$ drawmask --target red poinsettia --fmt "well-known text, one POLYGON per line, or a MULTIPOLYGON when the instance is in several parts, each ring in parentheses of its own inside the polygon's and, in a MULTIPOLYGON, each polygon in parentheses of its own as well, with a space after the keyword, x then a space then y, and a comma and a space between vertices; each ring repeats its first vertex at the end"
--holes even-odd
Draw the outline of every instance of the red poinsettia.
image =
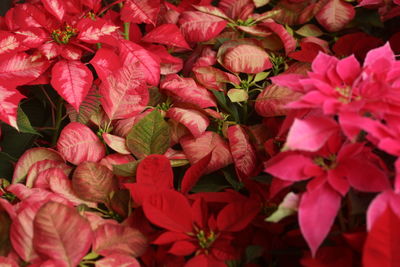
POLYGON ((242 230, 247 226, 259 211, 259 207, 257 203, 249 199, 245 201, 239 201, 228 204, 219 212, 217 216, 209 214, 207 205, 202 198, 198 199, 191 204, 187 198, 180 193, 173 190, 162 190, 164 191, 149 196, 143 204, 143 209, 146 216, 152 223, 167 230, 155 239, 152 243, 160 245, 172 244, 169 250, 171 254, 184 256, 193 254, 197 255, 188 262, 186 266, 191 266, 192 262, 207 264, 220 261, 221 265, 225 260, 234 259, 238 257, 237 253, 231 243, 233 237, 232 233, 242 230))

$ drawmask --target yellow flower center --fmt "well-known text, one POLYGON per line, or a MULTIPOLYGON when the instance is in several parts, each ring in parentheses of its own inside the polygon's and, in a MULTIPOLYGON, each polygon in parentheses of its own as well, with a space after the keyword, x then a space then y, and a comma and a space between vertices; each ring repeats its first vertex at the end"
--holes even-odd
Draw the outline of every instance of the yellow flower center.
POLYGON ((199 230, 196 235, 199 245, 201 248, 206 250, 210 248, 212 244, 216 239, 217 238, 216 234, 212 231, 207 232, 203 230, 199 230))
POLYGON ((71 25, 67 25, 63 28, 65 29, 59 29, 53 30, 52 35, 53 40, 60 44, 66 44, 69 42, 70 38, 76 35, 77 35, 78 30, 77 29, 70 26, 71 25))

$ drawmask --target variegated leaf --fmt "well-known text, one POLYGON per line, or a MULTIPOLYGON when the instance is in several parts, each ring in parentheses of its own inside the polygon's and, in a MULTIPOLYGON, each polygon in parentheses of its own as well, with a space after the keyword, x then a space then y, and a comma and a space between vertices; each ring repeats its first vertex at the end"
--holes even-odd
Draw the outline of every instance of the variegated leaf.
POLYGON ((183 150, 191 164, 195 164, 196 163, 203 158, 212 151, 212 157, 206 169, 205 173, 210 173, 226 166, 232 163, 232 157, 228 145, 224 139, 216 133, 210 131, 206 131, 199 138, 194 138, 190 136, 186 136, 180 139, 180 143, 183 149, 183 150))
POLYGON ((72 204, 77 206, 81 204, 84 204, 88 206, 93 208, 97 206, 97 203, 93 202, 89 202, 82 199, 78 197, 72 188, 71 181, 62 169, 58 168, 52 168, 47 170, 47 177, 49 189, 53 192, 62 197, 68 200, 72 204))
POLYGON ((69 267, 77 266, 80 261, 88 252, 94 237, 92 230, 88 221, 78 213, 77 209, 55 202, 48 202, 39 209, 34 221, 34 247, 37 252, 44 257, 60 261, 69 267), (75 229, 80 229, 78 234, 75 229))
POLYGON ((143 42, 156 43, 164 44, 166 45, 178 47, 187 49, 191 49, 190 47, 185 40, 181 32, 178 27, 174 24, 162 24, 151 31, 145 35, 142 39, 143 42))
POLYGON ((232 48, 228 48, 224 56, 223 63, 226 68, 233 72, 239 73, 240 72, 244 73, 255 74, 264 71, 264 70, 272 68, 272 63, 270 62, 268 54, 261 48, 257 46, 251 45, 243 44, 232 48))
POLYGON ((235 84, 240 84, 240 83, 239 79, 235 76, 231 74, 218 69, 211 66, 206 66, 202 67, 196 67, 192 70, 195 75, 197 81, 206 88, 221 91, 225 90, 226 86, 226 82, 227 83, 231 82, 235 84))
POLYGON ((101 259, 102 260, 97 260, 95 264, 95 267, 113 267, 117 266, 122 267, 140 267, 140 263, 133 257, 123 254, 112 254, 114 255, 107 256, 101 259))
POLYGON ((134 157, 131 155, 125 155, 117 153, 113 154, 110 154, 104 157, 99 163, 105 166, 110 170, 112 171, 113 169, 113 165, 123 164, 135 161, 134 157))
POLYGON ((66 175, 67 174, 71 171, 71 168, 62 161, 46 159, 45 160, 41 160, 36 162, 30 167, 26 178, 26 182, 25 185, 30 188, 33 187, 34 184, 39 174, 44 171, 50 168, 59 168, 65 171, 66 175))
POLYGON ((49 64, 47 61, 39 61, 34 59, 34 57, 22 52, 6 58, 0 61, 0 84, 7 84, 7 86, 16 86, 25 84, 36 79, 48 68, 49 64))
POLYGON ((107 77, 107 81, 103 82, 100 88, 100 93, 102 97, 100 100, 104 109, 110 120, 119 119, 123 119, 131 117, 143 111, 149 100, 149 95, 145 81, 143 70, 140 64, 136 62, 136 64, 127 65, 119 69, 111 75, 107 77))
POLYGON ((248 178, 252 176, 256 175, 255 171, 258 163, 256 153, 254 148, 251 144, 248 136, 244 129, 239 125, 229 126, 227 133, 230 149, 238 176, 241 179, 248 178))
POLYGON ((327 4, 323 6, 316 16, 317 21, 326 29, 331 32, 336 32, 342 29, 354 18, 355 14, 355 10, 352 5, 341 0, 329 0, 327 4))
POLYGON ((215 37, 222 32, 225 27, 227 23, 225 20, 212 15, 206 14, 202 12, 196 11, 187 11, 181 14, 179 21, 180 28, 187 41, 190 43, 203 42, 207 41, 215 37))
POLYGON ((147 242, 146 237, 138 230, 127 226, 116 224, 112 224, 108 223, 104 224, 97 229, 95 233, 95 239, 93 245, 93 251, 104 256, 110 256, 114 254, 122 254, 137 257, 143 254, 147 247, 147 242))
POLYGON ((24 4, 16 5, 12 12, 13 18, 15 24, 13 29, 26 28, 34 27, 50 29, 53 27, 57 27, 57 21, 51 16, 47 13, 45 9, 39 7, 33 4, 26 3, 24 4))
POLYGON ((39 52, 49 60, 54 58, 59 55, 60 55, 61 51, 60 50, 60 46, 54 42, 48 42, 50 43, 45 43, 41 45, 38 49, 39 52))
POLYGON ((14 184, 18 183, 24 180, 31 166, 37 162, 44 160, 52 160, 59 161, 63 162, 64 160, 58 152, 54 150, 42 147, 32 148, 24 152, 24 153, 19 159, 15 167, 13 175, 12 182, 14 184))
POLYGON ((140 63, 140 64, 143 69, 147 83, 154 86, 158 85, 160 78, 160 59, 149 51, 137 44, 126 40, 119 41, 121 53, 120 57, 123 58, 123 65, 130 65, 136 62, 140 63))
POLYGON ((19 91, 12 87, 8 87, 4 85, 0 85, 0 119, 6 123, 17 129, 18 129, 17 120, 18 108, 19 102, 26 97, 19 92, 19 91))
POLYGON ((209 119, 204 114, 197 110, 193 109, 188 109, 176 107, 171 107, 167 112, 166 116, 173 119, 186 126, 192 134, 194 137, 198 137, 203 133, 204 133, 209 124, 209 119))
POLYGON ((14 33, 19 37, 21 38, 21 42, 24 46, 32 48, 37 48, 47 40, 49 39, 48 34, 48 33, 41 28, 29 28, 25 29, 20 29, 14 33))
POLYGON ((170 74, 172 75, 167 75, 160 85, 160 88, 166 92, 177 100, 183 102, 187 102, 198 106, 202 108, 211 107, 215 107, 216 103, 211 93, 207 89, 196 84, 196 82, 191 78, 183 78, 175 74, 170 74))
POLYGON ((71 45, 66 45, 68 46, 63 47, 60 50, 60 54, 63 58, 67 60, 72 61, 80 60, 82 55, 82 50, 76 47, 71 45))
POLYGON ((251 38, 243 38, 241 39, 234 39, 226 41, 219 47, 217 54, 217 59, 220 64, 223 65, 223 59, 228 49, 234 48, 240 45, 245 45, 243 44, 249 45, 258 46, 262 47, 262 43, 259 41, 255 39, 251 38))
POLYGON ((116 181, 112 172, 108 168, 104 166, 99 163, 86 161, 78 165, 73 174, 72 181, 72 187, 77 196, 84 200, 95 202, 109 203, 110 196, 111 192, 116 191, 116 181))
POLYGON ((127 149, 125 140, 126 139, 121 137, 107 133, 103 133, 102 137, 103 137, 104 142, 111 148, 117 152, 124 155, 129 155, 131 154, 129 150, 127 149))
POLYGON ((63 19, 66 13, 66 8, 64 5, 64 1, 62 0, 41 0, 46 10, 51 14, 56 17, 59 21, 63 21, 63 19))
POLYGON ((96 72, 99 77, 103 82, 106 81, 107 77, 113 73, 113 72, 122 67, 122 63, 120 58, 119 57, 112 49, 106 48, 102 48, 98 50, 97 51, 95 55, 90 62, 93 66, 95 68, 96 72))
POLYGON ((81 104, 79 108, 79 112, 76 111, 71 105, 67 104, 66 106, 66 110, 68 115, 71 122, 78 122, 83 124, 87 124, 92 116, 100 111, 100 96, 95 86, 93 86, 81 104))
POLYGON ((24 49, 24 47, 14 34, 8 32, 0 31, 0 55, 7 54, 14 52, 14 53, 20 51, 26 50, 28 49, 24 49))
POLYGON ((94 20, 88 18, 80 21, 78 25, 78 29, 81 29, 77 38, 82 41, 95 44, 96 43, 101 42, 102 38, 109 35, 114 32, 119 28, 113 24, 103 19, 99 18, 94 21, 94 20))
POLYGON ((91 129, 84 125, 76 122, 71 122, 62 130, 59 138, 57 144, 57 148, 59 152, 63 155, 65 159, 75 165, 77 165, 85 161, 89 161, 96 162, 102 159, 105 155, 105 148, 103 144, 100 140, 91 130, 91 129))
POLYGON ((43 202, 38 202, 30 203, 24 202, 20 205, 17 217, 13 221, 10 231, 10 237, 13 248, 22 259, 27 262, 34 260, 39 258, 39 256, 33 247, 33 238, 34 234, 33 225, 33 221, 37 212, 41 206, 43 202))
POLYGON ((302 94, 294 91, 286 87, 282 87, 277 85, 269 85, 258 95, 255 104, 255 109, 258 114, 264 117, 282 116, 287 114, 288 110, 285 106, 289 103, 293 101, 298 99, 302 94))
POLYGON ((254 13, 252 9, 248 11, 246 10, 249 6, 253 8, 254 8, 254 5, 252 0, 220 0, 218 4, 219 8, 228 16, 233 19, 247 19, 247 16, 244 15, 254 13))
POLYGON ((60 95, 62 97, 78 111, 81 104, 84 99, 88 93, 92 85, 93 77, 91 72, 82 62, 78 61, 71 61, 61 60, 55 64, 52 70, 52 75, 51 84, 54 88, 60 95))
POLYGON ((235 22, 230 18, 219 8, 214 6, 208 5, 193 5, 193 6, 195 9, 204 13, 216 16, 228 21, 233 22, 235 22))
POLYGON ((151 24, 155 25, 156 23, 158 14, 160 10, 160 0, 130 0, 126 1, 122 10, 121 11, 121 19, 126 22, 130 22, 139 24, 142 23, 151 24))
POLYGON ((266 21, 260 24, 259 25, 267 28, 277 34, 281 40, 284 46, 286 55, 296 49, 296 41, 292 35, 287 31, 283 25, 277 23, 271 19, 267 19, 266 21))

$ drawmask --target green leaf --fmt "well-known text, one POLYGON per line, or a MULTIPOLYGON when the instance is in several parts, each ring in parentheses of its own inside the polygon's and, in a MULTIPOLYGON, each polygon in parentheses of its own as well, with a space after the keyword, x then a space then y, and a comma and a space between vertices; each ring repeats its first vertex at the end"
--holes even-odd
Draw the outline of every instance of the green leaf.
POLYGON ((268 74, 269 76, 270 72, 259 72, 261 73, 257 73, 253 81, 253 83, 261 81, 268 77, 268 74))
POLYGON ((225 171, 224 168, 222 171, 227 182, 232 185, 233 189, 237 191, 241 190, 243 188, 243 184, 238 180, 236 176, 232 174, 235 171, 234 168, 230 167, 227 167, 225 171))
POLYGON ((218 102, 222 107, 224 109, 231 114, 231 115, 236 122, 240 123, 240 119, 238 111, 236 106, 231 102, 226 97, 224 92, 217 91, 215 90, 211 90, 218 102))
POLYGON ((137 167, 140 161, 134 161, 132 162, 126 163, 124 164, 112 165, 113 167, 113 172, 115 175, 127 177, 132 177, 136 176, 136 173, 137 167))
POLYGON ((228 260, 230 261, 226 261, 225 263, 227 266, 228 267, 241 267, 242 265, 240 260, 228 260))
POLYGON ((98 258, 100 255, 94 252, 91 252, 87 254, 83 259, 84 260, 92 260, 98 258))
POLYGON ((1 124, 2 132, 2 139, 0 145, 2 152, 0 156, 0 177, 5 178, 11 181, 14 169, 13 161, 21 156, 26 150, 30 148, 37 137, 37 135, 26 133, 20 133, 12 127, 8 125, 3 123, 1 124))
POLYGON ((8 215, 6 211, 0 211, 0 255, 6 255, 10 252, 12 247, 10 239, 10 230, 12 221, 8 215))
POLYGON ((227 94, 231 102, 244 102, 248 100, 248 94, 245 90, 241 89, 237 89, 233 88, 228 91, 227 94))
POLYGON ((304 37, 315 36, 313 37, 318 37, 324 34, 321 29, 317 28, 319 27, 313 24, 307 24, 305 25, 304 25, 299 29, 295 32, 298 34, 304 37))
POLYGON ((10 161, 15 163, 19 160, 16 158, 15 158, 7 153, 3 151, 0 151, 0 160, 10 161))
POLYGON ((92 115, 96 114, 100 109, 100 101, 101 95, 97 94, 97 92, 89 92, 89 93, 86 97, 82 103, 79 108, 79 112, 76 111, 72 106, 68 107, 67 112, 71 121, 83 123, 81 124, 87 124, 89 121, 92 115))
POLYGON ((270 1, 271 0, 253 0, 253 2, 256 7, 257 8, 267 5, 270 1))
POLYGON ((263 247, 254 245, 253 245, 246 247, 246 263, 250 263, 256 259, 262 256, 263 252, 263 247))
POLYGON ((272 222, 276 223, 289 216, 295 213, 296 213, 296 211, 288 208, 280 207, 271 215, 264 220, 267 222, 272 222))
POLYGON ((201 178, 192 189, 191 191, 195 193, 202 192, 218 192, 226 188, 230 188, 230 187, 227 183, 224 177, 216 173, 208 175, 201 177, 201 178))
POLYGON ((133 126, 129 133, 128 133, 126 141, 128 149, 131 151, 134 156, 140 159, 144 158, 149 155, 154 154, 163 154, 169 148, 170 142, 170 137, 169 126, 162 116, 158 110, 154 110, 146 116, 133 126))
POLYGON ((189 164, 189 161, 186 159, 173 159, 171 160, 170 160, 172 168, 173 167, 179 167, 184 166, 189 164))
POLYGON ((43 136, 35 130, 32 126, 29 120, 29 119, 20 106, 19 108, 18 106, 17 120, 17 124, 20 132, 25 133, 35 134, 41 136, 43 136))
POLYGON ((293 192, 289 192, 285 197, 282 202, 278 207, 278 208, 275 212, 264 220, 268 222, 272 222, 276 223, 287 217, 292 215, 296 213, 298 209, 299 201, 299 196, 293 192))
POLYGON ((379 14, 378 13, 375 9, 371 10, 363 8, 357 8, 356 11, 356 15, 352 22, 350 23, 355 24, 354 26, 363 28, 364 29, 368 32, 368 26, 372 27, 383 28, 384 26, 379 14))
POLYGON ((252 180, 265 184, 271 184, 272 180, 272 176, 268 175, 262 175, 260 176, 256 176, 251 178, 252 180))

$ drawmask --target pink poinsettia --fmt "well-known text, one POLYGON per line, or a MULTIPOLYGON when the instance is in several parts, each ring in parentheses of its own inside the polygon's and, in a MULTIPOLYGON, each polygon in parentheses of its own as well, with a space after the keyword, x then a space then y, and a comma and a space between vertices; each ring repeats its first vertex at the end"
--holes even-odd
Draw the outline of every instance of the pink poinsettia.
POLYGON ((316 152, 302 152, 298 151, 282 152, 275 156, 265 163, 265 171, 285 181, 294 182, 307 180, 314 177, 307 185, 307 190, 302 197, 299 208, 299 217, 300 227, 306 240, 314 254, 322 242, 329 232, 340 206, 341 197, 347 194, 348 190, 352 187, 360 191, 367 192, 380 192, 390 188, 390 184, 387 176, 385 172, 382 168, 382 163, 378 157, 367 147, 362 143, 345 143, 342 138, 335 134, 327 140, 324 146, 316 152), (318 220, 321 211, 324 219, 322 223, 318 220), (314 227, 317 223, 320 227, 314 227))
MULTIPOLYGON (((395 56, 390 47, 389 43, 385 44, 387 45, 371 50, 367 55, 362 67, 353 55, 340 60, 335 57, 323 53, 319 53, 312 63, 312 71, 305 76, 296 74, 286 74, 271 78, 274 83, 282 86, 286 86, 294 90, 304 94, 300 99, 289 104, 288 107, 295 108, 321 109, 325 115, 339 115, 339 123, 345 114, 357 114, 361 116, 372 113, 377 119, 385 119, 387 115, 399 114, 399 102, 400 96, 398 92, 400 85, 400 80, 397 74, 400 69, 400 63, 395 60, 395 56)), ((350 122, 346 124, 340 124, 346 135, 352 139, 354 138, 354 127, 350 122)))

